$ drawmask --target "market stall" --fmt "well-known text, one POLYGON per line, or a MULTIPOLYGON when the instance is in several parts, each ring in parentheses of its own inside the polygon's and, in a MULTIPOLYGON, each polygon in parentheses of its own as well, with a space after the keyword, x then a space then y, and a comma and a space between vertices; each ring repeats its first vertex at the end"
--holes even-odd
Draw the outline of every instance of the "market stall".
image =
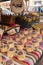
POLYGON ((11 10, 7 10, 9 9, 2 7, 4 6, 1 6, 0 11, 0 63, 3 65, 36 65, 36 62, 37 64, 42 57, 43 55, 43 22, 40 22, 40 14, 39 13, 35 11, 36 12, 30 12, 26 10, 25 12, 25 10, 23 5, 24 5, 22 0, 17 0, 19 1, 15 0, 11 0, 11 6, 10 4, 11 10))

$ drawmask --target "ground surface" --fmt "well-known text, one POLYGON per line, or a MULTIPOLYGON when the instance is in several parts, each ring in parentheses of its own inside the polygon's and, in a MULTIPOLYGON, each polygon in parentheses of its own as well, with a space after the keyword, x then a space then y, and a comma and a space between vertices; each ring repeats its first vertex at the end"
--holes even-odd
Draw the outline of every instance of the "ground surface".
MULTIPOLYGON (((42 57, 38 63, 35 65, 43 65, 43 55, 42 57)), ((43 22, 43 16, 40 16, 40 22, 43 22)))
POLYGON ((43 56, 38 63, 35 65, 43 65, 43 56))

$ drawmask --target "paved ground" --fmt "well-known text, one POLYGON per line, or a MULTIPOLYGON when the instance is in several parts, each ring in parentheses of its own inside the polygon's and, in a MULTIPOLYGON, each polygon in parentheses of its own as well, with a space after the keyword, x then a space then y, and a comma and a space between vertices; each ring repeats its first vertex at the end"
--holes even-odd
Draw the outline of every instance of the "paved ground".
MULTIPOLYGON (((35 65, 43 65, 43 55, 42 57, 38 63, 35 65)), ((43 22, 43 16, 40 16, 40 22, 43 22)))
MULTIPOLYGON (((35 65, 43 65, 43 56, 38 63, 35 65)), ((40 22, 43 22, 43 16, 40 16, 40 22)))
POLYGON ((43 22, 43 16, 40 16, 40 22, 43 22))
POLYGON ((36 65, 43 65, 43 56, 41 59, 36 65))

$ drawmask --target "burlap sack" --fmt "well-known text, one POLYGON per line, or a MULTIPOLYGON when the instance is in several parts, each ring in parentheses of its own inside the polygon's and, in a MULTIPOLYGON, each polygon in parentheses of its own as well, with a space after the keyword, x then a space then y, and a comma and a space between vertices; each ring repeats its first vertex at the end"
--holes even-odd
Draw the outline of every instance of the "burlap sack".
POLYGON ((10 4, 11 8, 11 11, 15 13, 21 13, 23 11, 24 7, 24 5, 23 0, 11 0, 11 6, 10 4))

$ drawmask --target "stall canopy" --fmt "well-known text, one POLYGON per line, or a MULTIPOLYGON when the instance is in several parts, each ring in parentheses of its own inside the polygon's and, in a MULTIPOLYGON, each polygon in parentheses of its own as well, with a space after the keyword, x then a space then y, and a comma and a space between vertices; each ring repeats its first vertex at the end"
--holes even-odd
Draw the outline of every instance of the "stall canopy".
POLYGON ((33 6, 35 7, 40 7, 42 5, 38 3, 35 5, 33 6))

